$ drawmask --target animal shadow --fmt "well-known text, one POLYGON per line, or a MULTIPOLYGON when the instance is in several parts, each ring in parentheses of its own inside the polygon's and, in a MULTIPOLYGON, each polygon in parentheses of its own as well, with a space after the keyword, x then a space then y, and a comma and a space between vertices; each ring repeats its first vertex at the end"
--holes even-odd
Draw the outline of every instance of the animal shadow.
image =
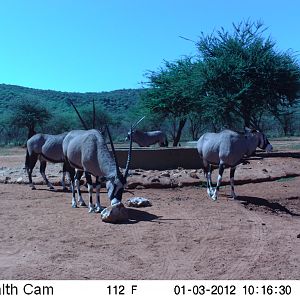
POLYGON ((270 202, 268 200, 261 198, 257 197, 243 196, 239 196, 238 195, 237 200, 242 202, 242 204, 246 207, 250 204, 252 204, 256 206, 266 207, 272 210, 272 212, 277 213, 278 211, 283 212, 292 216, 300 216, 300 214, 292 212, 284 206, 278 203, 270 202))
POLYGON ((142 221, 151 222, 155 220, 161 218, 156 215, 149 213, 145 211, 131 208, 127 208, 129 220, 125 223, 130 224, 137 223, 142 221))

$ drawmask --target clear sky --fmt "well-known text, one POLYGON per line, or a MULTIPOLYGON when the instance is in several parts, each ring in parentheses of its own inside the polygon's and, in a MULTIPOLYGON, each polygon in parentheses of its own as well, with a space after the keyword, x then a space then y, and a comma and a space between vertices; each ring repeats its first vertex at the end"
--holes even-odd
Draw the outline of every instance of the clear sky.
POLYGON ((141 87, 141 82, 147 79, 143 76, 147 70, 158 70, 164 60, 171 61, 186 55, 196 54, 195 44, 178 37, 183 36, 196 41, 202 32, 209 34, 222 26, 230 31, 233 24, 249 18, 253 21, 261 20, 269 28, 267 32, 276 42, 278 50, 286 50, 290 48, 295 51, 300 51, 300 0, 294 0, 145 0, 0 0, 0 83, 20 85, 28 87, 63 91, 92 92, 109 91, 117 89, 141 87))

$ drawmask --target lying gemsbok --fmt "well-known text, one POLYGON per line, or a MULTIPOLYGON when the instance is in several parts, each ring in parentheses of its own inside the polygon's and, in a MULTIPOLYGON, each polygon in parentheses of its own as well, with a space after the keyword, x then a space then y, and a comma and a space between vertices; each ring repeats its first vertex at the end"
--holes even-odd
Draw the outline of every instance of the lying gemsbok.
POLYGON ((89 198, 89 212, 100 212, 104 209, 100 204, 100 180, 105 178, 108 195, 112 205, 120 203, 122 199, 122 195, 129 171, 129 166, 131 158, 132 142, 130 142, 128 153, 128 157, 124 175, 121 172, 118 163, 113 143, 107 126, 107 130, 110 141, 112 152, 112 157, 109 151, 103 135, 100 131, 94 129, 88 130, 73 130, 68 133, 63 142, 63 151, 67 162, 71 168, 71 172, 74 167, 76 171, 75 178, 71 175, 72 195, 72 207, 77 207, 77 202, 75 196, 75 184, 78 195, 78 201, 79 205, 85 205, 80 192, 79 181, 84 171, 88 186, 89 198), (94 207, 92 198, 93 186, 91 175, 96 176, 96 207, 94 207))
POLYGON ((252 155, 258 147, 269 152, 273 149, 265 135, 261 131, 246 129, 244 135, 230 130, 225 130, 218 133, 206 133, 200 137, 197 143, 197 149, 203 161, 203 167, 207 182, 207 194, 214 200, 216 200, 218 196, 218 192, 220 187, 223 173, 225 167, 230 167, 231 196, 236 199, 236 195, 234 191, 234 175, 236 167, 241 162, 244 157, 252 155), (215 165, 219 166, 219 173, 216 188, 212 189, 211 176, 211 165, 215 165))
MULTIPOLYGON (((63 140, 67 134, 67 132, 57 135, 44 134, 40 133, 33 135, 27 142, 27 148, 25 164, 25 168, 27 172, 29 180, 29 184, 32 189, 35 189, 32 179, 32 172, 35 166, 38 158, 40 162, 40 172, 45 182, 50 189, 54 189, 53 185, 49 181, 45 174, 46 166, 47 162, 56 163, 64 163, 64 157, 63 153, 62 144, 63 140)), ((66 190, 65 181, 65 177, 66 171, 65 164, 63 164, 63 173, 61 183, 64 190, 66 190)))

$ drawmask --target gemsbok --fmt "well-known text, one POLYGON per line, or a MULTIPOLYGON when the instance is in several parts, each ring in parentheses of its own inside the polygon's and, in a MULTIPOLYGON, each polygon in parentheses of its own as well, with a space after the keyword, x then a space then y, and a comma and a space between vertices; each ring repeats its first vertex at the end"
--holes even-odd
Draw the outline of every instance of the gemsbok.
POLYGON ((27 142, 27 147, 25 163, 25 168, 27 172, 29 180, 29 184, 32 189, 35 189, 32 179, 32 173, 38 159, 39 159, 40 163, 40 172, 43 178, 49 189, 53 190, 54 188, 47 178, 45 173, 47 162, 56 163, 63 163, 63 173, 61 183, 64 190, 66 190, 65 182, 66 168, 64 161, 64 157, 63 150, 62 146, 63 140, 67 134, 67 132, 57 135, 44 134, 40 133, 33 135, 27 142))
POLYGON ((166 147, 168 146, 168 142, 166 134, 161 131, 152 131, 144 132, 140 130, 134 130, 137 126, 145 117, 144 115, 143 117, 134 124, 132 126, 132 131, 128 133, 126 139, 125 137, 125 141, 127 141, 131 138, 133 142, 137 143, 140 147, 148 147, 151 145, 158 143, 162 147, 166 147))
MULTIPOLYGON (((144 132, 140 130, 134 130, 132 133, 132 138, 133 142, 137 143, 140 147, 148 147, 157 143, 158 143, 160 147, 166 147, 168 146, 168 142, 167 137, 165 133, 161 131, 152 131, 144 132)), ((127 138, 124 140, 128 140, 130 139, 130 135, 128 132, 127 138)))
POLYGON ((241 163, 244 157, 252 155, 258 147, 268 152, 272 151, 273 148, 264 133, 246 128, 244 134, 239 133, 229 130, 224 130, 218 133, 206 133, 200 137, 197 143, 197 150, 203 162, 203 168, 207 183, 207 190, 208 196, 217 201, 218 193, 222 179, 223 172, 225 167, 230 167, 231 197, 235 199, 236 195, 234 191, 234 175, 237 165, 241 163), (219 167, 219 174, 217 180, 217 184, 215 190, 212 186, 211 177, 211 165, 215 165, 219 167))
POLYGON ((121 202, 125 184, 127 179, 131 157, 132 141, 130 143, 125 171, 124 174, 121 173, 110 133, 107 126, 107 131, 111 145, 112 155, 110 153, 102 133, 96 129, 86 130, 75 130, 68 133, 63 142, 63 152, 70 170, 75 169, 76 173, 74 178, 71 174, 72 198, 72 207, 77 208, 77 202, 75 196, 75 184, 77 191, 79 205, 85 205, 80 192, 79 183, 80 178, 84 172, 88 184, 89 202, 89 212, 101 212, 103 208, 100 203, 100 192, 101 184, 100 180, 104 179, 106 182, 106 187, 111 205, 115 205, 121 202), (96 206, 94 207, 92 198, 93 190, 93 185, 91 175, 96 176, 96 206))

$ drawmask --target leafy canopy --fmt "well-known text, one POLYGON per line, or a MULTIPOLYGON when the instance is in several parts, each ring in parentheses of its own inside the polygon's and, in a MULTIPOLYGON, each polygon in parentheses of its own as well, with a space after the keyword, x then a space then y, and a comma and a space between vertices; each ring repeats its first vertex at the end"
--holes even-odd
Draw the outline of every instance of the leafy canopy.
POLYGON ((206 93, 203 102, 207 109, 207 113, 216 118, 219 122, 230 126, 238 118, 242 119, 245 126, 256 125, 256 121, 261 114, 267 111, 277 113, 282 107, 293 105, 297 98, 297 93, 299 90, 300 68, 292 52, 280 52, 276 51, 274 42, 269 38, 264 38, 263 35, 266 29, 261 22, 248 22, 242 22, 237 25, 233 24, 234 31, 230 33, 222 28, 217 33, 206 36, 202 35, 197 45, 199 52, 200 60, 203 62, 201 70, 201 80, 203 84, 203 89, 206 93))

